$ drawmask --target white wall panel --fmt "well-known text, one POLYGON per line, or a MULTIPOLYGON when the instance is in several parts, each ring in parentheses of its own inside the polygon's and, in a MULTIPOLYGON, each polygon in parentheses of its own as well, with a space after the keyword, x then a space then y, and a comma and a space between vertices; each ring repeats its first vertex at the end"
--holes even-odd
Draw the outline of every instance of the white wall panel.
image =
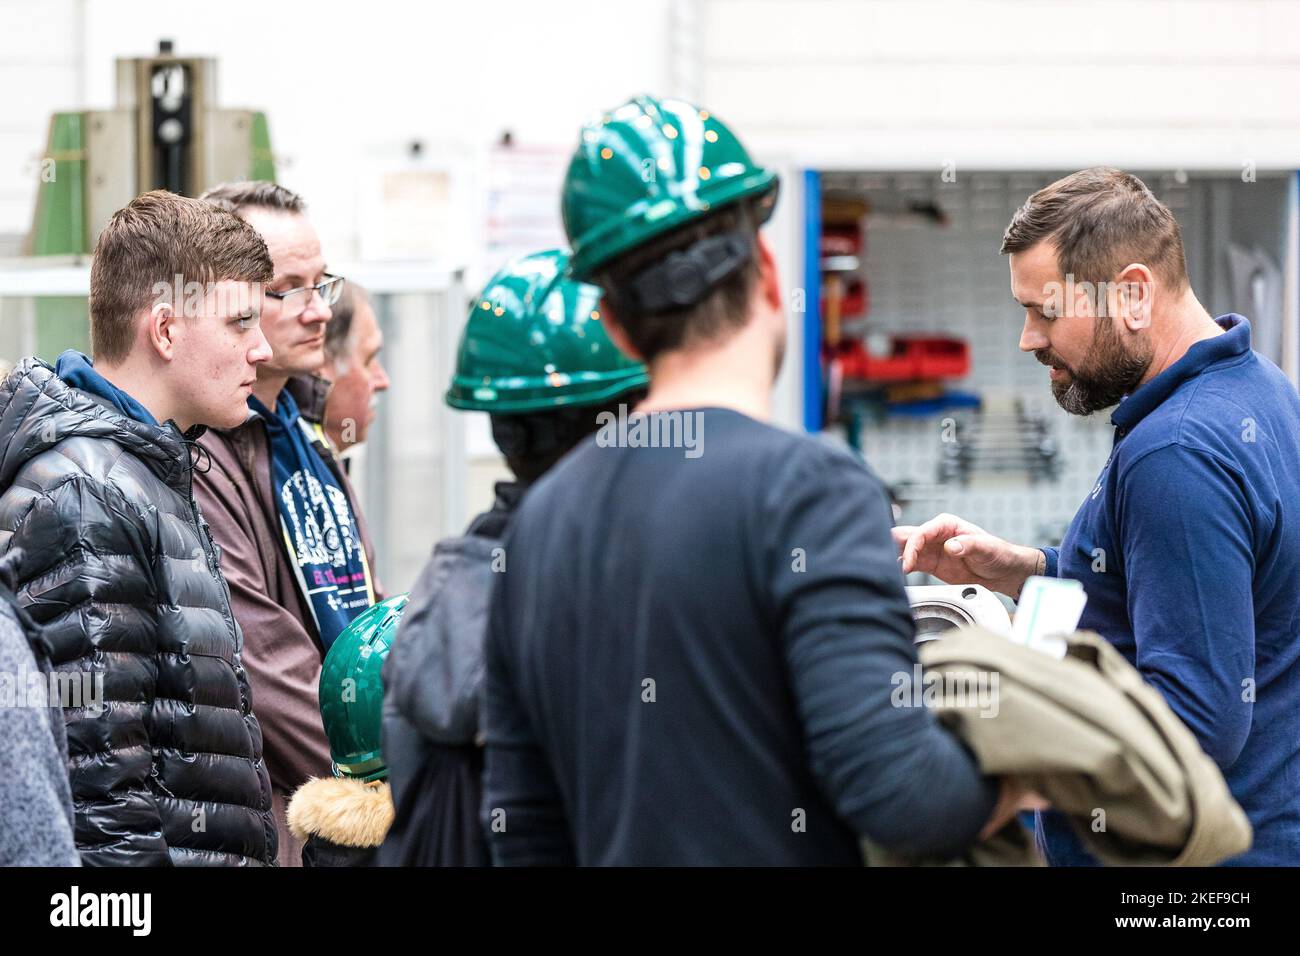
POLYGON ((1187 0, 1180 2, 953 0, 701 0, 704 41, 703 97, 711 109, 739 127, 758 150, 797 155, 816 166, 864 165, 856 156, 878 150, 883 166, 926 168, 950 156, 969 166, 1079 166, 1100 162, 1234 169, 1246 157, 1263 166, 1300 167, 1300 109, 1294 91, 1300 87, 1300 5, 1282 0, 1187 0))

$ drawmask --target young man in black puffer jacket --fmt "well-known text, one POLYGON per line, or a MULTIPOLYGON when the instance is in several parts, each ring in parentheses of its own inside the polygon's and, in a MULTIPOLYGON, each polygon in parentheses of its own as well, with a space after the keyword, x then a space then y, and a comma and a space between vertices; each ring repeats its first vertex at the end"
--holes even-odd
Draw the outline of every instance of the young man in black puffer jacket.
POLYGON ((23 360, 0 386, 0 552, 16 553, 14 579, 19 602, 43 628, 54 669, 71 676, 66 687, 90 687, 90 700, 64 700, 77 849, 87 865, 261 865, 275 862, 277 842, 260 731, 240 654, 242 642, 212 538, 193 498, 193 443, 206 425, 228 427, 243 420, 257 365, 271 355, 258 323, 262 286, 273 272, 264 242, 244 221, 207 204, 161 191, 138 197, 113 216, 98 240, 91 270, 90 319, 95 362, 70 350, 52 367, 36 359, 23 360))

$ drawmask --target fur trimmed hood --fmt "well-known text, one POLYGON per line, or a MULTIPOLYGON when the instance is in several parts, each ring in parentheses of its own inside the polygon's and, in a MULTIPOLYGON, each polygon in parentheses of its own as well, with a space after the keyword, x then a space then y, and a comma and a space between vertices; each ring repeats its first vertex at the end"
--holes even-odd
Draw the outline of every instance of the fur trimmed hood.
POLYGON ((377 847, 382 843, 395 815, 389 785, 385 782, 366 783, 354 778, 312 778, 294 793, 288 808, 287 817, 289 828, 298 839, 305 841, 313 835, 342 846, 357 847, 377 847))

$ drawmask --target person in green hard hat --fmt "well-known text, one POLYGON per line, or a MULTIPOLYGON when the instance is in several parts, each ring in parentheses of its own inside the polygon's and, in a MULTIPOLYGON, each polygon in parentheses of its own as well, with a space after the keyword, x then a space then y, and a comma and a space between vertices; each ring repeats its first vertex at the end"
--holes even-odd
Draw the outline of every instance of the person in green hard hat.
POLYGON ((479 717, 486 611, 492 586, 508 563, 501 541, 526 490, 608 417, 624 414, 643 397, 648 377, 644 366, 621 353, 607 337, 599 307, 600 289, 567 278, 568 253, 556 250, 525 256, 498 271, 472 304, 446 400, 453 408, 489 413, 493 437, 515 479, 497 485, 493 508, 474 519, 463 536, 439 542, 411 591, 410 603, 383 673, 385 688, 383 742, 397 816, 377 859, 380 865, 486 865, 490 859, 479 822, 482 758, 479 717))
POLYGON ((312 778, 293 794, 287 809, 288 827, 302 844, 303 866, 371 866, 394 816, 381 740, 383 689, 381 672, 408 602, 408 595, 398 595, 373 605, 348 625, 332 645, 323 663, 318 692, 321 717, 329 745, 333 777, 312 778))
POLYGON ((495 864, 804 865, 861 864, 860 838, 909 858, 949 857, 1011 818, 1020 803, 1016 788, 982 776, 972 755, 923 708, 893 706, 891 695, 915 668, 914 628, 892 540, 890 505, 881 480, 844 450, 770 425, 772 388, 784 351, 786 322, 774 253, 760 229, 771 214, 778 186, 776 173, 755 163, 735 135, 713 113, 686 102, 639 96, 585 125, 567 173, 561 206, 576 279, 603 287, 602 322, 612 341, 650 368, 650 390, 635 414, 575 449, 528 492, 503 545, 510 559, 494 593, 487 642, 483 724, 486 741, 483 822, 495 864))

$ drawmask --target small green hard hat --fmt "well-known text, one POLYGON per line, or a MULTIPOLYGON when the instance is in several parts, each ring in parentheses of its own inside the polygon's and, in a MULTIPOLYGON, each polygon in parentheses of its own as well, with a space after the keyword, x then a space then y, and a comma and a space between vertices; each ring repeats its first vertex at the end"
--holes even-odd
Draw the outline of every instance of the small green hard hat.
POLYGON ((352 621, 332 643, 323 663, 318 690, 319 705, 336 775, 368 781, 386 778, 387 770, 381 751, 381 738, 383 687, 381 671, 409 597, 403 594, 375 604, 352 621))
POLYGON ((569 164, 562 195, 562 216, 573 253, 571 272, 576 279, 591 281, 597 268, 612 258, 682 224, 741 199, 771 193, 774 204, 778 178, 776 172, 757 165, 729 128, 706 110, 679 100, 639 96, 583 126, 577 151, 569 164))
POLYGON ((454 408, 514 414, 601 403, 649 382, 645 366, 620 352, 604 332, 599 311, 601 289, 566 277, 569 255, 564 250, 550 250, 516 259, 492 277, 472 306, 460 343, 456 368, 445 398, 454 408))

